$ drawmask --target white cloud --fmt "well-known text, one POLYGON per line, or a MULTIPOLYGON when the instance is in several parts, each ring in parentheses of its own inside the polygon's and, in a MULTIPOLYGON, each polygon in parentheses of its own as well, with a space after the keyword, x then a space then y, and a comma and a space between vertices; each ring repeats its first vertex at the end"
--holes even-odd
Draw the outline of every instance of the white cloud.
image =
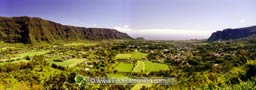
POLYGON ((128 25, 126 25, 122 27, 127 28, 128 28, 128 25))
POLYGON ((118 26, 113 28, 121 32, 129 33, 131 30, 128 25, 123 25, 125 26, 118 26))

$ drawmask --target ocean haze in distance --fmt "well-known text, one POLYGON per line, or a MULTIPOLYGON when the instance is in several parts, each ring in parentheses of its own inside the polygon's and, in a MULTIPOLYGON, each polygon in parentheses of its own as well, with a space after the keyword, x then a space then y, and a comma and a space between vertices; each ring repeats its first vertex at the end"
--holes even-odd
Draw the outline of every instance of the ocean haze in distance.
POLYGON ((88 27, 110 28, 114 28, 127 33, 135 38, 138 37, 144 37, 145 39, 156 40, 177 40, 200 39, 207 39, 211 34, 213 32, 227 28, 236 28, 245 27, 249 26, 256 25, 256 11, 255 13, 256 4, 255 6, 256 0, 74 0, 76 1, 68 0, 0 0, 0 16, 22 16, 39 17, 66 25, 70 25, 88 27))
POLYGON ((114 29, 116 29, 122 32, 126 32, 127 33, 133 37, 143 36, 145 39, 150 40, 182 40, 199 39, 205 39, 209 37, 213 31, 205 30, 191 30, 175 29, 140 29, 134 30, 127 27, 129 26, 125 26, 123 27, 114 27, 114 29))

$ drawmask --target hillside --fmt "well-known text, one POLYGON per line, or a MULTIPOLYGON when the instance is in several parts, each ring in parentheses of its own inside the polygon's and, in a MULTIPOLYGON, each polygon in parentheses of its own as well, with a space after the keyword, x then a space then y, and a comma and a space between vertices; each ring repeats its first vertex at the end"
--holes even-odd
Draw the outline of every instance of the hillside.
POLYGON ((228 40, 239 39, 244 38, 251 37, 251 36, 256 34, 256 26, 250 26, 252 27, 248 27, 233 29, 224 29, 223 31, 219 31, 212 33, 212 34, 208 40, 209 41, 213 41, 224 40, 228 40))
POLYGON ((66 41, 87 40, 92 40, 111 39, 133 39, 125 33, 120 32, 114 29, 96 28, 91 28, 79 27, 63 25, 50 21, 35 17, 28 17, 24 16, 22 17, 0 17, 0 41, 2 41, 8 43, 31 43, 48 42, 50 43, 58 41, 66 41))

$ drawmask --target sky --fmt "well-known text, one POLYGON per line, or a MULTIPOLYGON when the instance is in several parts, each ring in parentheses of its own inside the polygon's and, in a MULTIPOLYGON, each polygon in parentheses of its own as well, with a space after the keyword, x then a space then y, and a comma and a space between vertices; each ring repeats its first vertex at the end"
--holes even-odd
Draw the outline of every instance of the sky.
POLYGON ((6 16, 10 17, 15 16, 23 16, 38 17, 49 20, 66 25, 80 26, 85 27, 110 28, 116 29, 122 32, 128 33, 131 36, 135 38, 138 37, 144 37, 145 39, 156 40, 177 40, 200 39, 206 39, 210 37, 211 33, 218 30, 222 30, 228 28, 237 28, 251 26, 256 25, 256 11, 255 13, 256 5, 256 0, 0 0, 0 16, 6 16))

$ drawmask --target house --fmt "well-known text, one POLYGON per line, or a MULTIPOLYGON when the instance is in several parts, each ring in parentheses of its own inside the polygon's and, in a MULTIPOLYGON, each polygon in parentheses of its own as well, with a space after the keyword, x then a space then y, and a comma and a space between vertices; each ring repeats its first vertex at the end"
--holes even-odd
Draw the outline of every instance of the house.
POLYGON ((89 68, 85 68, 85 71, 89 71, 91 69, 89 68))

